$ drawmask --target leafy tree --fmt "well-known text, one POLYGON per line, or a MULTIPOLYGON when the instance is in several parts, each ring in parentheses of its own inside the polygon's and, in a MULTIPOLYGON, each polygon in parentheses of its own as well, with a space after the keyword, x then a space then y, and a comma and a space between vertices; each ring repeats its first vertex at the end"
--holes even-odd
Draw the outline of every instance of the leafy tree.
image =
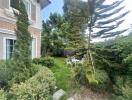
POLYGON ((42 36, 41 41, 41 52, 42 56, 46 56, 50 50, 51 48, 51 36, 50 31, 51 33, 51 28, 49 24, 49 21, 44 22, 43 20, 43 25, 42 26, 43 32, 41 34, 41 38, 42 36))
POLYGON ((28 31, 29 22, 28 21, 28 16, 26 11, 25 6, 22 0, 19 0, 19 7, 18 5, 19 14, 17 14, 15 13, 16 17, 17 15, 17 21, 16 25, 17 23, 16 36, 16 41, 14 49, 13 58, 14 62, 15 62, 13 66, 13 72, 14 70, 13 76, 14 74, 14 80, 15 82, 19 82, 23 81, 29 77, 30 75, 29 69, 31 68, 31 36, 29 32, 28 31))
POLYGON ((69 24, 65 21, 64 17, 56 13, 50 15, 50 19, 45 22, 43 20, 43 26, 42 24, 43 29, 42 36, 42 56, 45 56, 49 54, 50 53, 52 53, 54 55, 61 55, 63 50, 66 46, 68 43, 68 38, 67 40, 68 33, 67 29, 69 29, 68 26, 69 28, 69 24))

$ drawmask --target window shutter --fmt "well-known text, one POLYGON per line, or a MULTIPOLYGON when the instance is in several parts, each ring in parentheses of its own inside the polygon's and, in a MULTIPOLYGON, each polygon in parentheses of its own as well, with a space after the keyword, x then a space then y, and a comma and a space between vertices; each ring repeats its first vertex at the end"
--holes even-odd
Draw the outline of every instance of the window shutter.
POLYGON ((31 19, 35 21, 36 21, 36 6, 33 4, 31 4, 31 19))
POLYGON ((5 9, 5 8, 9 9, 9 0, 0 0, 0 8, 5 9))

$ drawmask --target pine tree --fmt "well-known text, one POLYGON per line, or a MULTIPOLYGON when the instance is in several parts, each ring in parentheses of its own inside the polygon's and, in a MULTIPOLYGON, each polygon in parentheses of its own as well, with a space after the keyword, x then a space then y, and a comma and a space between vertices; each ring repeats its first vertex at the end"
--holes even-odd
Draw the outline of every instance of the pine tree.
POLYGON ((29 78, 30 74, 29 69, 30 71, 31 65, 31 36, 29 32, 28 33, 28 28, 29 24, 28 17, 25 7, 25 6, 22 0, 19 0, 19 7, 18 5, 19 14, 15 14, 17 18, 17 20, 16 27, 17 25, 16 34, 16 41, 13 54, 13 60, 15 63, 13 66, 14 81, 16 82, 20 82, 25 80, 25 79, 29 78))
POLYGON ((123 17, 129 13, 129 11, 123 13, 119 15, 117 15, 119 12, 123 10, 125 6, 121 6, 120 8, 120 6, 123 2, 124 0, 114 2, 114 3, 108 5, 104 4, 105 0, 89 0, 89 9, 90 15, 89 28, 93 28, 90 30, 93 31, 96 27, 96 29, 100 29, 99 31, 94 33, 94 31, 91 35, 92 38, 99 37, 103 38, 112 37, 116 35, 120 34, 128 30, 126 29, 119 31, 112 31, 115 29, 119 27, 119 25, 121 25, 124 21, 124 19, 122 20, 123 17), (114 15, 117 16, 113 18, 109 18, 112 16, 114 15), (116 22, 116 24, 114 23, 112 22, 116 22), (106 19, 105 21, 103 20, 106 19), (93 2, 93 6, 92 4, 93 2), (109 25, 110 24, 112 25, 109 25), (111 31, 113 32, 110 32, 111 31))
POLYGON ((128 30, 129 29, 125 29, 120 31, 116 31, 110 32, 113 30, 117 28, 118 28, 119 25, 123 23, 124 20, 122 20, 123 17, 129 13, 129 11, 125 12, 124 13, 120 15, 115 17, 116 18, 109 19, 109 18, 117 13, 118 13, 125 7, 123 6, 124 7, 119 7, 120 5, 124 0, 114 2, 113 4, 107 4, 109 5, 104 4, 105 0, 88 0, 88 6, 89 18, 88 27, 89 31, 88 38, 88 54, 89 58, 88 56, 90 62, 93 67, 94 73, 95 71, 91 50, 90 47, 91 49, 91 40, 96 37, 106 38, 115 36, 124 32, 128 30), (96 28, 96 29, 100 29, 100 31, 94 33, 94 29, 96 28), (114 22, 116 22, 116 24, 112 25, 108 25, 114 22), (105 21, 103 20, 106 19, 105 21))

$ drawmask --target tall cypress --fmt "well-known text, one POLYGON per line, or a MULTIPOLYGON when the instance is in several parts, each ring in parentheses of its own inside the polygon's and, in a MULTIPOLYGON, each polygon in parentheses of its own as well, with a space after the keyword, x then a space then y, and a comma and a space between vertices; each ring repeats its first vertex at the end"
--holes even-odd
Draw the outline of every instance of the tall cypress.
POLYGON ((28 17, 25 7, 25 6, 22 0, 19 0, 19 7, 18 5, 19 14, 15 14, 17 18, 17 20, 16 27, 17 25, 16 32, 16 41, 14 49, 13 57, 13 61, 15 62, 13 66, 14 75, 14 79, 16 82, 20 82, 25 80, 26 79, 30 76, 30 71, 29 73, 31 66, 31 35, 28 31, 29 24, 28 17))

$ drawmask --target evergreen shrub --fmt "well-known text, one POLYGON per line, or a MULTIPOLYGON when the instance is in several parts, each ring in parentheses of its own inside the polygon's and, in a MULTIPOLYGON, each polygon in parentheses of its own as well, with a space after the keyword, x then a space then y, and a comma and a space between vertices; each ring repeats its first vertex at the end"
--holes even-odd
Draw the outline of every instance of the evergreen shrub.
POLYGON ((54 59, 51 57, 43 57, 39 58, 34 58, 33 61, 34 64, 39 64, 43 66, 49 67, 49 68, 53 66, 54 66, 54 59))
POLYGON ((110 80, 108 74, 103 70, 96 69, 95 78, 97 80, 98 84, 92 84, 91 89, 96 91, 100 91, 105 90, 108 88, 108 84, 110 80))
POLYGON ((8 81, 12 78, 12 72, 11 68, 12 64, 11 61, 7 60, 6 61, 4 60, 0 60, 0 88, 5 88, 3 87, 7 86, 8 81))
POLYGON ((64 54, 62 54, 66 57, 70 55, 71 55, 75 54, 75 50, 77 49, 73 48, 69 47, 70 48, 65 48, 64 50, 64 54))

